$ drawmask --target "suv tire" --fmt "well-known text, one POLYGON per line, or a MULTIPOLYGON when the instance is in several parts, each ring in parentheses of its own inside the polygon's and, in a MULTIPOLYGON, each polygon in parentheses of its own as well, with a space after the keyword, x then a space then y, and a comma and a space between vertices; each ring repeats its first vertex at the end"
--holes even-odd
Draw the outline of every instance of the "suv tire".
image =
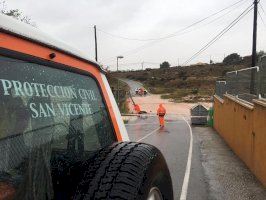
POLYGON ((74 200, 93 199, 120 199, 131 200, 135 199, 139 200, 146 199, 156 190, 157 192, 154 196, 160 196, 160 199, 172 200, 173 198, 172 182, 168 168, 164 158, 159 150, 153 146, 148 144, 131 142, 120 142, 99 151, 92 161, 88 162, 87 167, 88 170, 84 173, 83 177, 77 188, 76 194, 74 196, 74 200))

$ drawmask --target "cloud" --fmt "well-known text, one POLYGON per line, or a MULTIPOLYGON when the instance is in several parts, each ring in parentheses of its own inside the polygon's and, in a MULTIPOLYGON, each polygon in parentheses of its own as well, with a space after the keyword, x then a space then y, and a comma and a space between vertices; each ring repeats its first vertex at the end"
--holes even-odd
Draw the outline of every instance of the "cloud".
MULTIPOLYGON (((174 0, 80 0, 72 1, 60 0, 55 1, 51 0, 40 1, 28 0, 9 0, 7 3, 9 8, 18 8, 31 17, 37 24, 38 28, 57 38, 58 38, 86 52, 93 60, 94 54, 94 47, 93 24, 108 32, 126 37, 137 38, 152 38, 161 37, 177 31, 233 3, 231 0, 205 0, 205 1, 193 0, 188 1, 174 0)), ((152 44, 145 42, 129 41, 111 37, 98 31, 99 56, 99 60, 106 64, 110 64, 115 63, 115 56, 133 49, 146 45, 138 50, 129 54, 125 54, 125 58, 121 60, 121 63, 126 63, 147 61, 160 62, 167 60, 173 64, 177 64, 177 60, 184 61, 190 57, 245 9, 252 2, 248 1, 243 1, 229 13, 223 16, 218 20, 212 23, 208 24, 213 18, 188 31, 186 34, 168 39, 152 44)), ((193 62, 207 62, 211 54, 216 61, 220 61, 224 54, 228 54, 232 52, 237 52, 245 54, 251 53, 252 24, 252 12, 231 30, 214 45, 204 52, 200 57, 196 58, 193 62)), ((265 26, 259 21, 258 38, 258 49, 265 49, 266 39, 264 36, 265 26)), ((261 10, 261 13, 266 22, 266 16, 261 10)))

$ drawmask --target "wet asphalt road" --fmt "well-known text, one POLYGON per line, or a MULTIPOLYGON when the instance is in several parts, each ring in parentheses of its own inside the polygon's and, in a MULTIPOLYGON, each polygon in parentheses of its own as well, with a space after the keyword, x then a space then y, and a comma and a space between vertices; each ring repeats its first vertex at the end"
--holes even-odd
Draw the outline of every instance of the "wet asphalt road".
MULTIPOLYGON (((139 118, 126 124, 127 131, 131 140, 151 144, 160 149, 164 156, 168 165, 171 174, 175 199, 190 200, 222 200, 226 199, 233 200, 266 200, 266 190, 245 165, 232 151, 226 144, 224 140, 211 128, 207 127, 191 127, 193 141, 190 173, 188 177, 188 183, 187 188, 183 189, 184 178, 187 171, 186 169, 189 156, 190 140, 190 125, 189 120, 177 115, 166 115, 166 126, 160 130, 157 116, 151 116, 144 118, 139 118), (184 195, 184 190, 186 193, 181 199, 181 194, 184 195), (187 124, 185 120, 189 121, 187 124)), ((124 79, 124 81, 130 86, 132 95, 135 93, 135 88, 143 86, 135 81, 124 79)))
MULTIPOLYGON (((126 126, 131 141, 135 141, 147 143, 151 144, 155 146, 160 149, 164 156, 168 165, 171 175, 173 184, 174 194, 175 199, 180 199, 180 196, 188 158, 189 145, 190 141, 190 135, 189 126, 181 116, 170 116, 166 117, 166 125, 163 129, 159 127, 157 117, 151 116, 153 117, 142 118, 138 118, 138 119, 128 123, 126 126)), ((191 172, 189 180, 188 188, 187 193, 187 199, 196 200, 204 200, 208 199, 207 190, 207 186, 205 182, 203 168, 200 159, 199 147, 196 140, 194 140, 192 157, 191 172)))
MULTIPOLYGON (((158 119, 156 116, 152 116, 144 118, 139 118, 126 124, 126 127, 131 141, 136 141, 151 144, 155 146, 163 153, 169 168, 171 174, 175 200, 180 199, 188 158, 189 160, 190 133, 189 126, 182 116, 168 115, 166 118, 166 125, 163 129, 159 127, 158 119)), ((204 177, 204 173, 201 161, 200 149, 197 138, 193 140, 192 151, 192 155, 190 173, 188 185, 186 197, 189 200, 204 200, 208 199, 207 188, 207 184, 204 177)), ((127 79, 120 79, 129 85, 132 96, 135 96, 135 88, 143 87, 141 83, 127 79)), ((193 138, 195 137, 192 130, 193 138)))

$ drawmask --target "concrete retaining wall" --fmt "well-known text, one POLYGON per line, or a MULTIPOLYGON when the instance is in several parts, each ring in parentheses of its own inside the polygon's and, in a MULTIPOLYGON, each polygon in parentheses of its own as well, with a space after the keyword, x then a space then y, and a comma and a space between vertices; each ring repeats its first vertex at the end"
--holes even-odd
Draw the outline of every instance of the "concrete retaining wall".
POLYGON ((250 169, 256 176, 264 185, 266 188, 266 102, 258 100, 254 101, 254 105, 238 99, 234 97, 229 95, 225 95, 224 100, 220 99, 219 97, 215 96, 214 101, 214 127, 217 131, 224 139, 233 150, 246 164, 250 169))

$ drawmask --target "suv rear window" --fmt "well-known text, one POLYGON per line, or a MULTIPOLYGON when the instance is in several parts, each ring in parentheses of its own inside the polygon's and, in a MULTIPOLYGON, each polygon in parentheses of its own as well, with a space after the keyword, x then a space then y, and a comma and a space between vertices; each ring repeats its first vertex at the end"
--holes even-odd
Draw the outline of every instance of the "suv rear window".
POLYGON ((0 191, 7 195, 11 195, 12 199, 53 199, 55 194, 56 186, 60 181, 59 175, 65 178, 64 169, 73 164, 81 161, 88 160, 97 150, 114 142, 115 139, 113 130, 108 113, 98 86, 96 82, 92 77, 28 62, 23 61, 0 56, 0 191))

